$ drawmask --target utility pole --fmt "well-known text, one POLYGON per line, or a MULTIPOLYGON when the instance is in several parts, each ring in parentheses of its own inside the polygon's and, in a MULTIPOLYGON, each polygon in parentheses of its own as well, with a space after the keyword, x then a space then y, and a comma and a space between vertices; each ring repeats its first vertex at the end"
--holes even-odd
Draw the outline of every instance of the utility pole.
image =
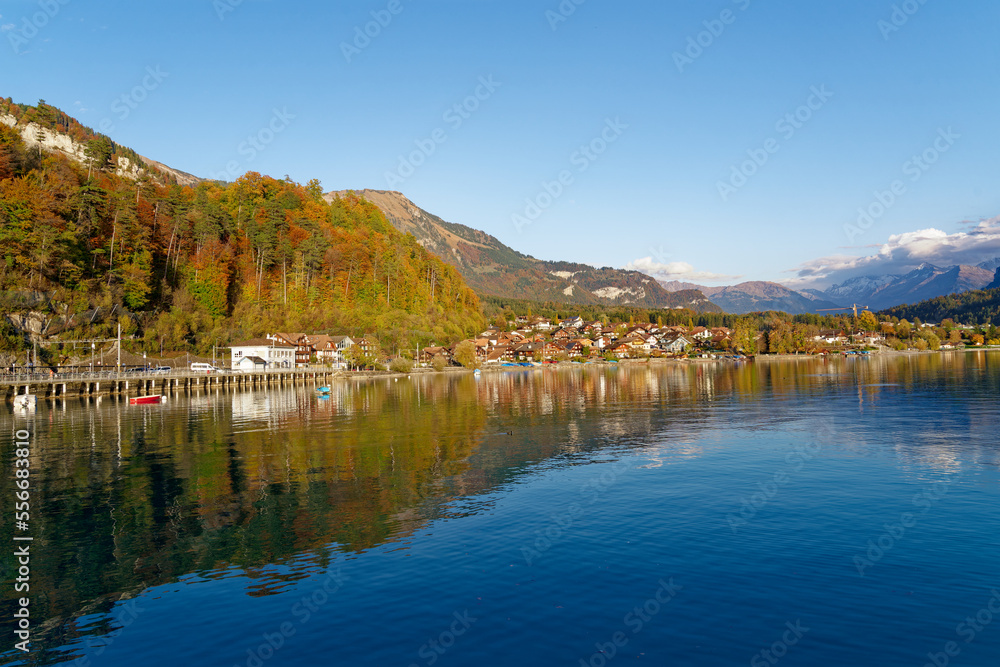
POLYGON ((117 372, 120 373, 121 371, 121 324, 119 321, 118 325, 117 348, 117 372))

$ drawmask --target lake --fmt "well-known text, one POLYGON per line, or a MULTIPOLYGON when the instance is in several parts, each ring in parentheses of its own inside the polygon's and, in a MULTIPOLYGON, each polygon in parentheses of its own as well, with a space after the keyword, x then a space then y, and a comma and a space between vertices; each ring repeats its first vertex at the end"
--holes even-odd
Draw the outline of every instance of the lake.
POLYGON ((1000 665, 1000 352, 977 351, 876 357, 578 367, 336 381, 327 399, 306 388, 176 395, 164 405, 135 406, 109 399, 40 405, 30 419, 3 410, 2 481, 3 664, 242 666, 283 665, 803 665, 1000 665), (30 653, 13 650, 17 563, 14 516, 16 430, 31 432, 30 653))

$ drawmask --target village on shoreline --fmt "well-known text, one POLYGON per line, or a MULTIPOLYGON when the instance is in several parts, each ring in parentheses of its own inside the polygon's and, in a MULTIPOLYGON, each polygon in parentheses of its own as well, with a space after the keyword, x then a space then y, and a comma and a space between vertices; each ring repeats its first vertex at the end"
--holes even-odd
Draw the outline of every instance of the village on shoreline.
POLYGON ((857 318, 855 324, 876 324, 868 327, 856 326, 852 330, 819 329, 799 331, 797 350, 779 344, 775 333, 739 328, 586 321, 578 316, 557 320, 539 316, 518 316, 504 327, 499 322, 474 337, 446 346, 428 346, 421 349, 388 351, 381 348, 377 335, 369 334, 356 338, 351 336, 279 332, 232 345, 229 370, 248 371, 318 365, 345 371, 384 371, 407 372, 423 368, 441 370, 452 368, 485 369, 516 365, 536 365, 560 363, 623 363, 652 360, 698 360, 797 357, 832 354, 898 353, 957 349, 966 346, 985 347, 986 340, 971 327, 962 327, 947 321, 938 326, 926 323, 875 322, 857 318), (897 336, 906 334, 905 343, 897 336))
MULTIPOLYGON (((67 356, 58 364, 34 363, 4 366, 3 374, 85 372, 135 373, 140 372, 274 372, 310 368, 361 376, 374 374, 532 366, 566 363, 614 364, 653 361, 705 361, 735 359, 809 358, 818 355, 863 355, 873 353, 900 353, 1000 346, 992 328, 971 327, 944 320, 940 325, 891 319, 880 322, 867 310, 853 318, 845 317, 831 320, 841 328, 827 329, 809 321, 765 320, 751 316, 735 316, 730 326, 696 326, 690 317, 686 324, 645 323, 584 319, 578 315, 563 319, 507 313, 477 335, 448 345, 430 345, 421 348, 386 350, 376 332, 357 336, 278 331, 228 345, 214 346, 211 358, 188 352, 174 352, 156 356, 134 351, 133 338, 107 339, 111 347, 85 345, 90 354, 67 356)), ((65 345, 79 341, 59 341, 65 345)))

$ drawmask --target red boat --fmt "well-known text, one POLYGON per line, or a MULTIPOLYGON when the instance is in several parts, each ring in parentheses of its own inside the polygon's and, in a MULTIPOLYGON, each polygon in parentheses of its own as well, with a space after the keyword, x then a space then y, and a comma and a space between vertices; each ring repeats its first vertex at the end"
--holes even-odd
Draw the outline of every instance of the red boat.
POLYGON ((160 395, 147 395, 149 396, 129 397, 129 403, 133 405, 140 404, 153 404, 161 402, 162 396, 160 395))

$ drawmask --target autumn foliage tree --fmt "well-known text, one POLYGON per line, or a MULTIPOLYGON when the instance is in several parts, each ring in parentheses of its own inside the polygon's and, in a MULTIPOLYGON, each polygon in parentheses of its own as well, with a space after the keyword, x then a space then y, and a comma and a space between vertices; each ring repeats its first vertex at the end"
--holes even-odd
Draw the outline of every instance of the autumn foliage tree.
POLYGON ((325 199, 318 181, 303 185, 250 172, 231 183, 203 181, 194 186, 182 186, 156 171, 138 176, 118 170, 121 156, 138 156, 79 125, 53 107, 28 107, 0 99, 0 113, 69 134, 85 148, 88 159, 78 162, 62 154, 28 151, 18 129, 0 126, 0 288, 45 290, 59 302, 74 304, 75 311, 116 306, 141 314, 142 335, 168 348, 207 350, 219 339, 230 340, 280 330, 360 334, 374 330, 394 347, 452 343, 481 329, 485 323, 477 297, 454 268, 429 253, 414 238, 395 229, 376 206, 356 195, 325 199))

